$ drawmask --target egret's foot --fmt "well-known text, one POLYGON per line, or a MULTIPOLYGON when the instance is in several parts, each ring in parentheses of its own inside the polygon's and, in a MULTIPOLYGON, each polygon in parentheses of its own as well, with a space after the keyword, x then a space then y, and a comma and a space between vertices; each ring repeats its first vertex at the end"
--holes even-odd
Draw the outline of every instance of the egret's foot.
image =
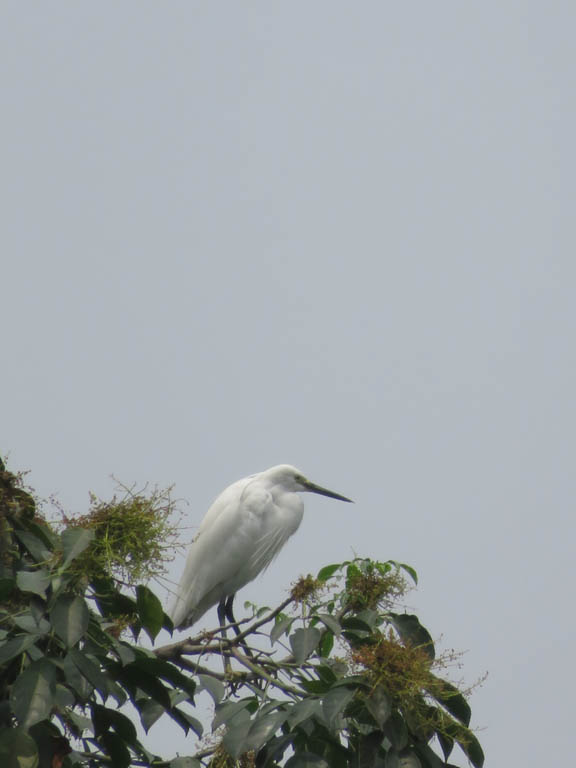
POLYGON ((246 672, 238 670, 234 670, 230 665, 227 673, 226 674, 225 684, 229 686, 232 694, 243 685, 244 685, 248 676, 246 672))

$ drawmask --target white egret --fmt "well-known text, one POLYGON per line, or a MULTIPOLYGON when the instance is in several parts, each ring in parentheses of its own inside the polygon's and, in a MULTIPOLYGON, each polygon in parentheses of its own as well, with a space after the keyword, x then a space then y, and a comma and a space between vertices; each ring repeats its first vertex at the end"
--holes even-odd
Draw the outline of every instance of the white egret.
POLYGON ((303 503, 297 492, 308 491, 347 502, 352 500, 312 483, 291 465, 279 465, 235 482, 223 491, 214 502, 203 519, 191 546, 185 568, 170 613, 175 627, 182 629, 189 627, 201 618, 208 609, 217 604, 220 622, 223 626, 226 619, 235 624, 232 606, 235 593, 267 568, 288 539, 299 527, 303 514, 303 503))

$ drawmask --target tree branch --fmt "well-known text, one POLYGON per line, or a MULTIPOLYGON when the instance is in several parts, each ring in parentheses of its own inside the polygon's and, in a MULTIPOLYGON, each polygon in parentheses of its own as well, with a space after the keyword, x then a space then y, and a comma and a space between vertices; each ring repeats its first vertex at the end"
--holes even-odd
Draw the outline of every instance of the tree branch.
MULTIPOLYGON (((213 645, 208 644, 221 629, 206 631, 178 642, 162 646, 154 650, 154 654, 160 658, 174 660, 184 654, 189 655, 194 655, 202 653, 219 653, 221 656, 223 651, 229 651, 247 637, 263 626, 271 621, 293 601, 291 597, 285 600, 276 608, 260 619, 253 622, 243 631, 231 638, 223 638, 213 645)), ((224 629, 236 627, 247 622, 246 618, 234 624, 225 625, 224 629)))

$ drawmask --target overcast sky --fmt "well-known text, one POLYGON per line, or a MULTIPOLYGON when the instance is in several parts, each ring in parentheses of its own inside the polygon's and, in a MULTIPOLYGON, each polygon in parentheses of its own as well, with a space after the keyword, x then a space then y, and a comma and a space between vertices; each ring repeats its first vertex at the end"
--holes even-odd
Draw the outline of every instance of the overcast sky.
MULTIPOLYGON (((294 463, 313 480, 357 500, 354 506, 308 496, 304 523, 265 577, 244 589, 244 599, 278 603, 296 576, 354 555, 404 560, 418 569, 422 586, 409 600, 442 647, 467 650, 461 672, 469 684, 488 671, 488 680, 470 701, 489 765, 566 765, 573 748, 575 621, 573 607, 575 377, 574 96, 574 2, 341 2, 69 2, 29 3, 4 1, 1 14, 2 100, 2 411, 0 448, 14 469, 30 468, 29 480, 41 496, 56 493, 67 509, 84 512, 90 490, 107 497, 113 489, 112 473, 127 483, 176 483, 176 495, 189 501, 188 522, 195 527, 217 492, 237 478, 280 462, 294 463)), ((150 732, 153 747, 170 757, 177 741, 159 724, 150 732)))

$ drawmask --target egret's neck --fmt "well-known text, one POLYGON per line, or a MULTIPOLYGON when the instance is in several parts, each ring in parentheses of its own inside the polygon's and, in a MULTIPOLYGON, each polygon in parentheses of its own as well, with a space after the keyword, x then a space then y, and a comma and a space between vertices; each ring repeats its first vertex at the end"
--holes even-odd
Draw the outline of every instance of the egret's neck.
POLYGON ((304 505, 301 496, 296 492, 287 490, 280 485, 275 485, 270 490, 276 507, 292 514, 302 515, 304 505))

